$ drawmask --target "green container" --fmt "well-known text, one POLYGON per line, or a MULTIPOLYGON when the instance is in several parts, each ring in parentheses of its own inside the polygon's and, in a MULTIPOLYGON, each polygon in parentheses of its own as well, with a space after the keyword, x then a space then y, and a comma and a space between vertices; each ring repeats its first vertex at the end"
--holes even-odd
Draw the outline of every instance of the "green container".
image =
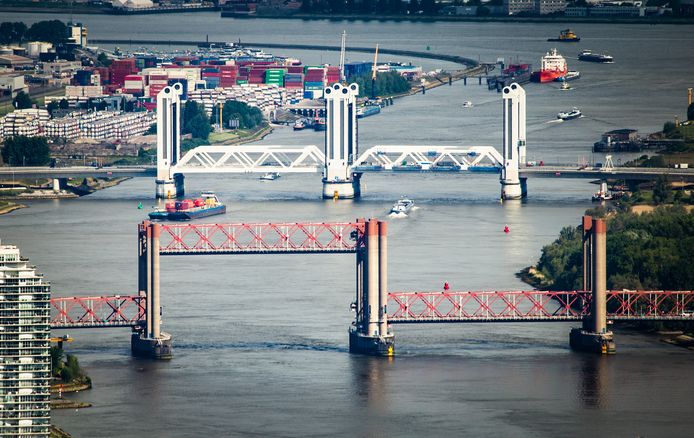
POLYGON ((244 84, 248 84, 248 81, 246 80, 238 80, 236 81, 238 85, 244 84))

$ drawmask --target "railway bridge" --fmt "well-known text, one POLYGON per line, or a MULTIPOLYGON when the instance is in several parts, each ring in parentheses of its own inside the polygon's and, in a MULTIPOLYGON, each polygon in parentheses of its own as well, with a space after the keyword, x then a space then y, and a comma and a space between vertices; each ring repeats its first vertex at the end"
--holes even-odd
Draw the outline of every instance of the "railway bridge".
POLYGON ((581 321, 581 326, 571 330, 569 338, 572 349, 612 354, 616 351, 613 333, 608 330, 608 321, 631 321, 694 320, 694 291, 606 291, 606 230, 604 221, 584 216, 583 221, 583 291, 567 291, 390 291, 388 287, 388 244, 387 221, 358 219, 354 222, 311 223, 199 224, 159 224, 146 221, 138 225, 138 294, 127 295, 52 298, 51 303, 53 310, 51 328, 91 328, 132 327, 131 343, 133 354, 161 359, 173 357, 172 336, 161 329, 160 256, 176 256, 252 254, 269 256, 273 254, 355 254, 355 294, 352 302, 355 318, 349 329, 349 352, 376 355, 393 355, 395 347, 393 324, 408 324, 581 321))

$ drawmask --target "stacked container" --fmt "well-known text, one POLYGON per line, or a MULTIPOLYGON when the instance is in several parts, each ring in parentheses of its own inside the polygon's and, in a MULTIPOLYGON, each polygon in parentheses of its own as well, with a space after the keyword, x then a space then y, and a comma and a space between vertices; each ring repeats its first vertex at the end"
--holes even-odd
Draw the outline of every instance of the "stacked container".
POLYGON ((168 75, 164 74, 152 74, 147 77, 147 83, 149 88, 148 96, 157 98, 156 97, 160 91, 164 89, 168 84, 168 75))
POLYGON ((123 92, 126 93, 142 96, 144 88, 144 77, 137 75, 127 75, 124 79, 123 92))
POLYGON ((237 77, 237 67, 234 65, 224 65, 219 67, 220 75, 219 86, 223 88, 230 87, 236 85, 237 77))
POLYGON ((326 70, 328 71, 326 73, 327 85, 332 85, 332 84, 340 82, 340 72, 339 67, 335 66, 328 66, 326 70))
POLYGON ((304 75, 300 73, 287 73, 284 77, 284 87, 291 89, 298 89, 303 88, 304 75))
POLYGON ((284 84, 285 69, 267 69, 265 72, 265 83, 269 85, 275 85, 281 88, 284 84))
POLYGON ((125 81, 125 77, 129 75, 136 74, 138 70, 135 64, 135 58, 128 58, 122 59, 114 60, 109 68, 110 76, 110 83, 117 87, 122 87, 125 81))

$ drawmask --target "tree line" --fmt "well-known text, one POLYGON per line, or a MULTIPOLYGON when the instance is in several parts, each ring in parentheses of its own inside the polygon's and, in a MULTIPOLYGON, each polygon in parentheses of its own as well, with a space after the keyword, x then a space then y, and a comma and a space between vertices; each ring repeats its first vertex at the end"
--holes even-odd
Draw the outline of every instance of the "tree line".
MULTIPOLYGON (((689 212, 682 206, 662 206, 649 213, 636 214, 629 212, 620 212, 607 218, 607 289, 676 290, 691 290, 694 286, 694 253, 691 249, 694 245, 694 213, 689 212)), ((564 227, 554 242, 544 247, 536 268, 549 280, 549 290, 582 290, 582 231, 580 227, 564 227)))
MULTIPOLYGON (((203 106, 197 102, 188 100, 184 106, 181 125, 183 134, 190 134, 194 138, 207 140, 211 131, 211 124, 218 123, 218 108, 215 106, 210 118, 205 111, 203 106)), ((238 127, 242 129, 253 129, 265 122, 264 117, 259 108, 250 106, 242 102, 230 100, 225 102, 222 108, 222 125, 228 127, 230 120, 238 119, 238 127)))
POLYGON ((349 79, 355 82, 359 85, 360 95, 368 97, 373 96, 387 96, 404 93, 410 90, 410 83, 397 72, 386 72, 382 73, 378 73, 374 84, 373 85, 374 89, 372 94, 372 79, 370 74, 353 77, 349 79))
POLYGON ((4 22, 0 23, 0 44, 22 43, 28 41, 39 41, 48 42, 56 45, 64 42, 68 37, 68 28, 65 23, 59 20, 47 20, 34 23, 29 28, 24 22, 4 22))

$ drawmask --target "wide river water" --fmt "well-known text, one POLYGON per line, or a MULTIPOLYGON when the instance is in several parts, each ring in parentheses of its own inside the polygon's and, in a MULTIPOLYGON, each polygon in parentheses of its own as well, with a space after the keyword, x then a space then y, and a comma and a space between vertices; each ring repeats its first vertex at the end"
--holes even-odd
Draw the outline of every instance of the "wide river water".
MULTIPOLYGON (((163 328, 174 336, 174 360, 159 363, 130 357, 128 329, 69 330, 75 342, 69 345, 93 380, 94 389, 71 396, 95 406, 78 411, 53 411, 53 422, 79 437, 304 436, 588 436, 633 437, 690 436, 693 429, 691 381, 694 357, 690 351, 663 344, 656 338, 618 329, 616 336, 618 355, 605 357, 573 353, 568 346, 569 323, 526 323, 395 326, 397 356, 390 360, 349 355, 346 334, 353 316, 348 307, 354 296, 354 260, 352 255, 175 256, 162 259, 163 328)), ((530 179, 528 200, 498 203, 499 180, 493 175, 365 175, 361 201, 321 201, 318 175, 284 176, 275 182, 259 182, 256 176, 197 176, 186 179, 189 194, 213 188, 228 205, 228 214, 214 221, 248 222, 353 220, 358 217, 385 217, 393 201, 402 194, 413 197, 420 208, 407 218, 390 221, 390 290, 438 290, 446 280, 454 290, 527 289, 514 274, 537 260, 542 246, 552 241, 563 226, 577 224, 595 187, 583 181, 530 179)), ((580 44, 560 47, 573 69, 582 71, 573 91, 562 92, 554 85, 528 85, 528 157, 548 162, 577 162, 582 156, 591 161, 590 145, 606 130, 629 126, 649 133, 686 109, 686 86, 693 86, 694 38, 692 26, 573 25, 584 40, 580 44), (611 53, 617 61, 612 65, 585 64, 572 59, 582 47, 611 53), (587 117, 567 123, 552 122, 557 111, 578 106, 587 117)), ((91 15, 74 17, 88 26, 91 38, 209 39, 322 44, 339 41, 339 31, 347 29, 352 44, 444 52, 488 60, 510 56, 537 63, 563 25, 508 23, 407 23, 221 19, 213 13, 120 17, 91 15)), ((16 244, 51 282, 54 296, 134 294, 136 286, 136 224, 146 217, 136 204, 154 205, 152 180, 135 179, 78 200, 29 202, 30 207, 0 217, 1 241, 16 244)), ((360 123, 361 144, 451 143, 500 145, 500 96, 481 87, 459 83, 397 101, 396 105, 360 123), (472 100, 474 108, 461 108, 463 100, 472 100)), ((278 129, 263 141, 278 144, 322 144, 322 134, 278 129)), ((299 53, 308 62, 337 62, 335 53, 299 53)), ((2 21, 48 20, 49 15, 5 14, 2 21)), ((431 69, 447 65, 413 59, 431 69)), ((351 59, 368 59, 368 55, 348 54, 351 59)))

